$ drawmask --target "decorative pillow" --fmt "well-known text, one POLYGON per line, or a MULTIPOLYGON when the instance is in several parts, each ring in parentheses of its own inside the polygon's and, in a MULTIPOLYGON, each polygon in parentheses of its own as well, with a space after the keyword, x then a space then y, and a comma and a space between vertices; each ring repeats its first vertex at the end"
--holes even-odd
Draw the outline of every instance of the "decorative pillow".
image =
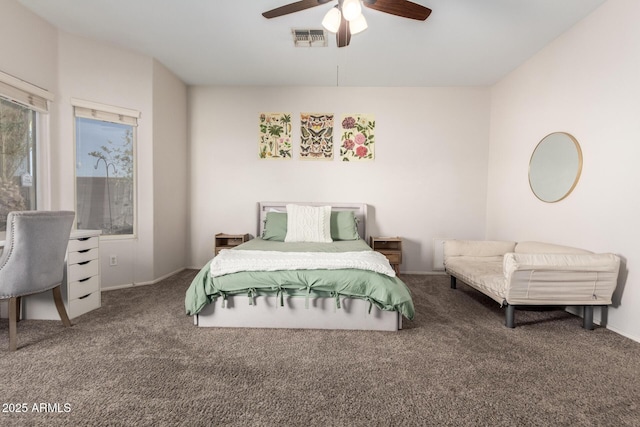
POLYGON ((330 224, 331 236, 333 240, 356 240, 360 239, 357 227, 357 219, 355 216, 353 211, 333 211, 331 214, 330 224))
POLYGON ((284 241, 286 236, 287 230, 287 214, 284 212, 267 212, 265 217, 262 238, 263 240, 284 241))
MULTIPOLYGON (((353 212, 354 211, 332 211, 330 218, 330 233, 333 241, 350 240, 356 240, 360 239, 358 232, 357 225, 358 221, 353 212)), ((285 212, 271 211, 266 213, 262 236, 262 240, 280 241, 284 241, 287 233, 287 215, 285 212)))
POLYGON ((330 228, 331 206, 323 206, 319 207, 307 206, 302 206, 291 204, 287 204, 287 229, 285 242, 332 242, 330 228))

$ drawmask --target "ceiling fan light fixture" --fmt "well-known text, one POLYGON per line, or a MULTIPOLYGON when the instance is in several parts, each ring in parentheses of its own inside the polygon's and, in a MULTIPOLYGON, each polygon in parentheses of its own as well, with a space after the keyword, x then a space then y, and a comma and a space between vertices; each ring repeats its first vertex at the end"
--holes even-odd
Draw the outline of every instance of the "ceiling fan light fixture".
POLYGON ((340 11, 337 6, 330 9, 326 14, 322 22, 322 26, 328 31, 332 33, 337 33, 339 29, 342 16, 340 11))
POLYGON ((349 25, 351 34, 354 35, 359 33, 367 29, 368 25, 365 18, 363 14, 360 14, 360 16, 354 20, 350 21, 349 25))
POLYGON ((362 15, 362 8, 360 0, 345 0, 342 4, 342 12, 344 17, 347 21, 351 21, 357 18, 362 15))

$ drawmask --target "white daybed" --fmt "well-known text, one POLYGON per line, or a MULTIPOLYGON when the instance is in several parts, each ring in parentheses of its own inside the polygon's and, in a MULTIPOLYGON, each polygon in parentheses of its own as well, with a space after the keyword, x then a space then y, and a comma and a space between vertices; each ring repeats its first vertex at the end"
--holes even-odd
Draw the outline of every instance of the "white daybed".
POLYGON ((485 241, 469 240, 450 240, 445 242, 444 251, 444 262, 446 271, 451 277, 451 288, 456 288, 456 278, 490 297, 506 308, 505 313, 505 325, 510 328, 515 328, 514 309, 520 306, 582 306, 584 311, 583 320, 583 329, 593 329, 593 306, 607 306, 612 303, 612 295, 616 288, 620 264, 620 257, 611 253, 598 254, 582 249, 541 242, 485 241))

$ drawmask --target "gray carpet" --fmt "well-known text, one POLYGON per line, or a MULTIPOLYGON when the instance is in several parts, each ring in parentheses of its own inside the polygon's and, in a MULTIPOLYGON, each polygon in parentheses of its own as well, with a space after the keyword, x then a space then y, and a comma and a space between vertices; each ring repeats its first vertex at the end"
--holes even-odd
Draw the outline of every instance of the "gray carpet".
POLYGON ((522 426, 640 426, 640 344, 602 328, 587 332, 581 328, 581 320, 563 311, 516 311, 517 329, 505 329, 503 311, 491 300, 462 284, 451 291, 448 276, 401 276, 411 289, 417 312, 415 321, 405 321, 405 329, 397 333, 381 332, 296 330, 255 330, 196 328, 183 313, 183 295, 195 272, 190 270, 150 286, 103 292, 103 308, 75 319, 70 330, 55 321, 24 321, 18 324, 18 352, 8 352, 7 320, 0 321, 0 358, 2 401, 1 425, 104 425, 125 426, 204 425, 258 426, 292 425, 373 426, 445 425, 522 426), (24 402, 27 413, 5 412, 24 402))

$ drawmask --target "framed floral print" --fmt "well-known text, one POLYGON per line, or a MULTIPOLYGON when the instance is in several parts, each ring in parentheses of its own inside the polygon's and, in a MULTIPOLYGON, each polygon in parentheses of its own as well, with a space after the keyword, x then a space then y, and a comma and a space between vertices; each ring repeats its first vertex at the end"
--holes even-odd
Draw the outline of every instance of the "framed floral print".
POLYGON ((340 155, 342 161, 369 161, 375 159, 375 120, 373 115, 359 114, 352 114, 348 115, 344 115, 341 122, 342 128, 341 138, 340 155))

